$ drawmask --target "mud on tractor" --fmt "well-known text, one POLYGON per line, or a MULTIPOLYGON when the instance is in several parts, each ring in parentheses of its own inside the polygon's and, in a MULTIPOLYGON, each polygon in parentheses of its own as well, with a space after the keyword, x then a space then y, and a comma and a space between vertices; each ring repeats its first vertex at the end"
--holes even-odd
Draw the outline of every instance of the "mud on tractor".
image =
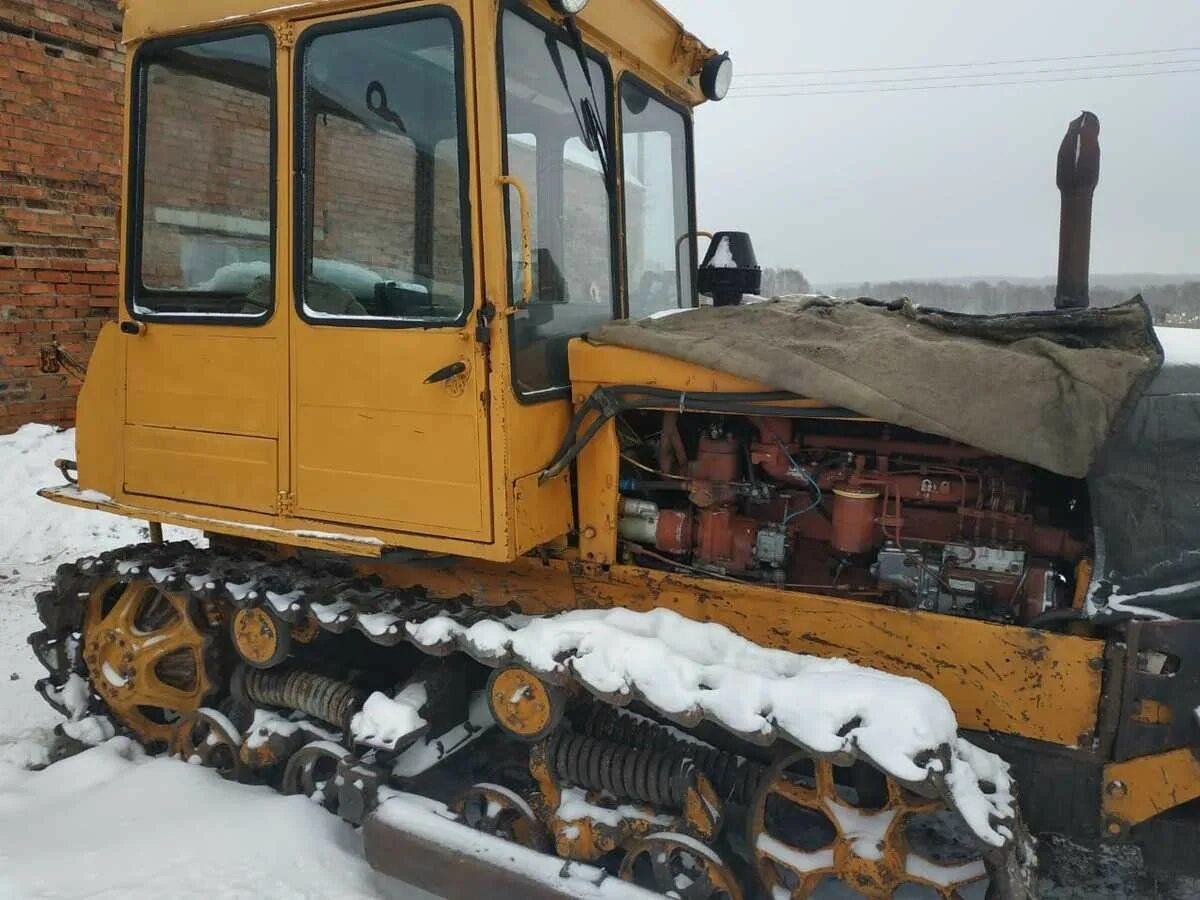
POLYGON ((102 329, 78 403, 77 460, 59 462, 68 484, 41 491, 48 500, 151 522, 151 541, 66 564, 36 601, 44 626, 30 641, 50 672, 38 690, 71 720, 101 714, 146 746, 216 767, 227 777, 308 795, 362 829, 374 867, 449 896, 636 896, 641 889, 691 898, 808 897, 830 878, 873 898, 910 884, 934 895, 1029 896, 1035 833, 1141 842, 1153 865, 1193 865, 1200 778, 1195 603, 1187 534, 1195 534, 1187 368, 1167 366, 1143 305, 1086 309, 1087 231, 1097 155, 1094 119, 1081 117, 1065 142, 1062 311, 1011 317, 958 317, 895 306, 817 300, 738 304, 759 279, 746 235, 712 237, 702 264, 694 198, 692 110, 728 91, 732 65, 650 0, 348 0, 127 2, 127 157, 119 320, 102 329), (203 530, 206 541, 163 542, 163 524, 203 530))

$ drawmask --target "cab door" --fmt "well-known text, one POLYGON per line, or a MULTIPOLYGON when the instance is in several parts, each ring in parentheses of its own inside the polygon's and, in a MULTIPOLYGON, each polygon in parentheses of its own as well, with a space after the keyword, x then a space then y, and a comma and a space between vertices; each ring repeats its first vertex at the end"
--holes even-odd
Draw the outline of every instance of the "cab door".
POLYGON ((419 535, 490 541, 492 525, 485 359, 472 325, 481 290, 479 238, 471 210, 478 209, 471 88, 471 22, 467 2, 410 3, 382 12, 301 21, 294 51, 292 155, 294 177, 293 318, 291 333, 291 481, 296 516, 386 528, 419 535))

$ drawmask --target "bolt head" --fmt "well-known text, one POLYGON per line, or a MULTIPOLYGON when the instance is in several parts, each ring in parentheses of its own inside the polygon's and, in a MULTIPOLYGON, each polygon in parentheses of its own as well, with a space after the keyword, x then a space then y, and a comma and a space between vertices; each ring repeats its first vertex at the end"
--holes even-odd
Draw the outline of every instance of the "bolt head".
POLYGON ((1128 792, 1127 784, 1119 780, 1114 780, 1107 783, 1106 788, 1106 792, 1110 797, 1117 798, 1121 798, 1126 796, 1128 792))

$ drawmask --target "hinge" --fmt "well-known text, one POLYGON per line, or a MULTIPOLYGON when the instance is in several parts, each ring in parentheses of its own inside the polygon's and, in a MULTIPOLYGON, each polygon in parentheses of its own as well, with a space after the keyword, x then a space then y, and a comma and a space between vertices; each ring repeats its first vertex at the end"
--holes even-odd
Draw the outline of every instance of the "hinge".
POLYGON ((275 509, 275 513, 280 516, 290 516, 294 515, 296 506, 296 499, 294 493, 287 491, 282 491, 277 494, 275 509))
POLYGON ((283 22, 278 24, 274 27, 277 46, 280 50, 289 50, 295 45, 295 29, 291 22, 283 22))

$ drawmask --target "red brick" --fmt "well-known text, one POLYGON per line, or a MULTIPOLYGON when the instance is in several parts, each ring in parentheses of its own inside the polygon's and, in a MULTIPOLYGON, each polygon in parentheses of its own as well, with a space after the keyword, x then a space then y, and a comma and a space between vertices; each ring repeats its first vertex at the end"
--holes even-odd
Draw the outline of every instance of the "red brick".
POLYGON ((125 60, 117 41, 120 13, 114 0, 39 0, 35 3, 0 1, 0 19, 96 49, 98 57, 68 47, 52 58, 38 41, 16 34, 0 33, 0 309, 0 380, 10 387, 0 390, 0 434, 31 420, 71 426, 78 384, 68 378, 40 374, 38 351, 51 333, 58 334, 78 357, 85 360, 102 323, 115 315, 123 126, 121 105, 125 60))

